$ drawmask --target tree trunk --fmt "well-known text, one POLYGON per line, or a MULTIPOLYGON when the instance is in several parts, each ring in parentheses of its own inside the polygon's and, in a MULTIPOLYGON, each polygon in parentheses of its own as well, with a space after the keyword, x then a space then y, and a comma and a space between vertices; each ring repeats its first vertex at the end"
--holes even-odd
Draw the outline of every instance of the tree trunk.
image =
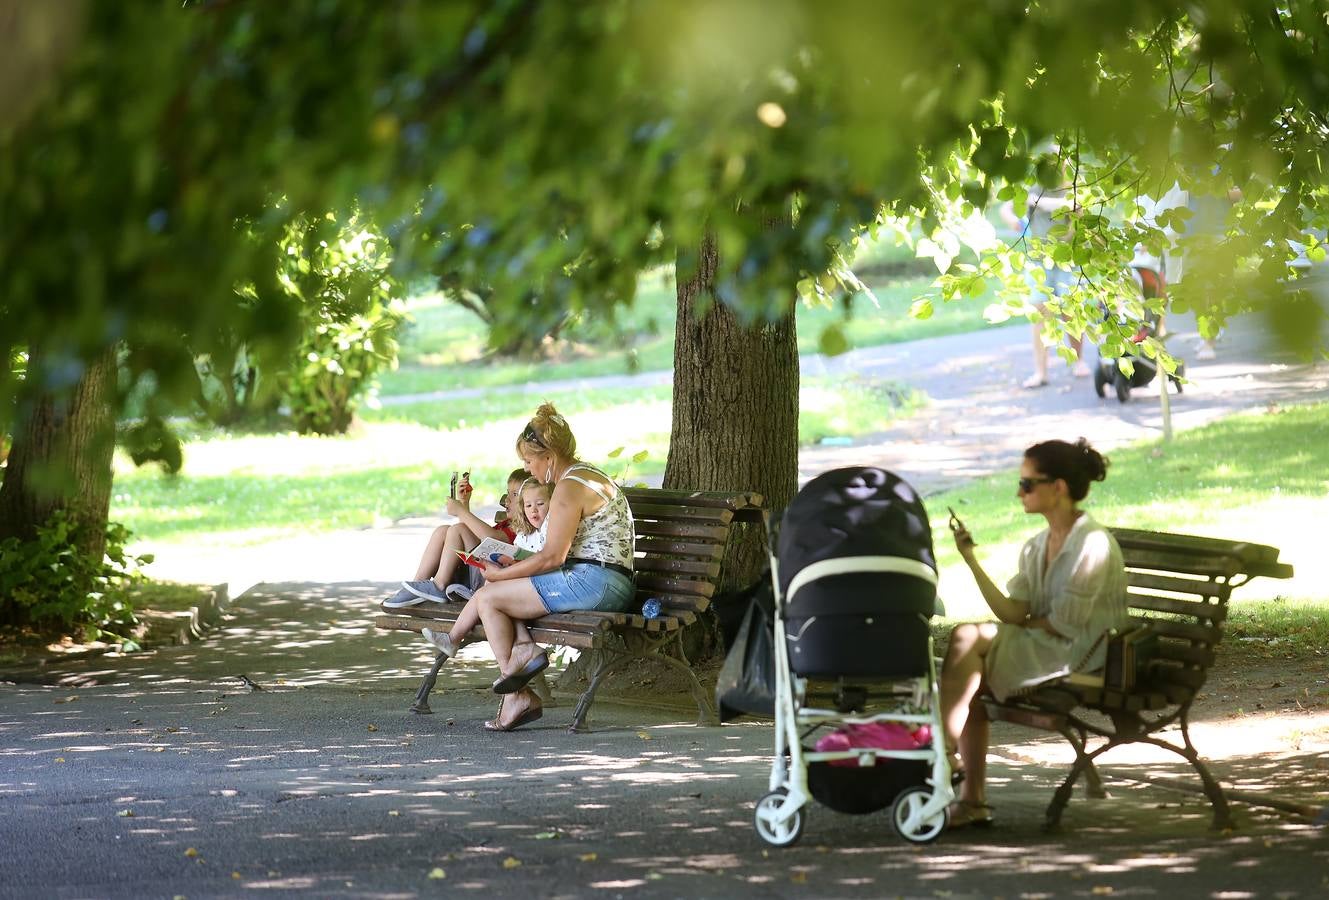
MULTIPOLYGON (((60 509, 68 510, 80 526, 77 530, 79 549, 99 559, 104 551, 111 488, 114 422, 110 400, 114 385, 116 357, 112 347, 90 364, 72 390, 59 396, 44 392, 32 392, 21 406, 4 479, 0 486, 0 538, 33 539, 36 529, 60 509)), ((32 385, 45 377, 44 356, 38 347, 31 350, 27 379, 32 385)), ((14 612, 0 596, 0 621, 9 621, 14 612)))
MULTIPOLYGON (((762 493, 773 516, 786 507, 797 489, 799 371, 795 323, 792 310, 781 320, 748 328, 713 294, 719 254, 713 237, 703 238, 696 271, 677 273, 677 314, 671 438, 663 485, 667 488, 697 490, 750 490, 762 493)), ((732 529, 724 558, 720 591, 715 601, 716 620, 710 620, 685 639, 690 655, 710 655, 722 649, 717 624, 742 614, 742 610, 729 609, 725 599, 763 576, 769 555, 764 526, 740 524, 732 529)))

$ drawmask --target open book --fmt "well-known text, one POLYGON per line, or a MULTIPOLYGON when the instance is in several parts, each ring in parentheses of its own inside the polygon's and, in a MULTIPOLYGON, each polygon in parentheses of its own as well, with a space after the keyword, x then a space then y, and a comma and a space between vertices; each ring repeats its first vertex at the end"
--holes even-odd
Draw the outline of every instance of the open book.
POLYGON ((512 544, 486 537, 474 548, 470 551, 457 551, 460 558, 469 565, 483 569, 485 563, 497 563, 497 556, 507 556, 518 560, 534 555, 529 551, 519 548, 512 544))

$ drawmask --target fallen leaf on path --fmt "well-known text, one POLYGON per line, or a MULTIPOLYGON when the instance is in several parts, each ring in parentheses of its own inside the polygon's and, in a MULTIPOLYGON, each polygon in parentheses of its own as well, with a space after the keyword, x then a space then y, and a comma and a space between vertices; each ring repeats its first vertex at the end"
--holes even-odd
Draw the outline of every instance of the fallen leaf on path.
POLYGON ((1092 887, 1091 892, 1094 895, 1111 895, 1114 891, 1113 886, 1104 885, 1100 885, 1092 887))
POLYGON ((193 858, 198 856, 198 852, 195 848, 191 847, 184 850, 184 856, 188 857, 193 858))
POLYGON ((428 879, 439 880, 444 879, 447 877, 444 869, 440 867, 434 867, 428 874, 428 879))
POLYGON ((513 869, 521 866, 522 862, 518 859, 510 856, 504 859, 501 866, 505 869, 513 869))
POLYGON ((134 817, 135 814, 132 809, 125 809, 117 812, 117 816, 122 817, 134 817))
POLYGON ((581 862, 595 862, 598 858, 598 854, 595 852, 590 852, 588 853, 582 854, 578 857, 581 862))
POLYGON ((651 740, 652 736, 648 733, 644 731, 638 731, 636 734, 640 739, 645 740, 651 740))
POLYGON ((56 763, 62 763, 66 762, 65 758, 63 757, 58 757, 54 759, 55 764, 56 763))
POLYGON ((72 695, 65 698, 57 698, 53 700, 53 703, 60 704, 68 703, 76 701, 80 698, 76 695, 72 695))
POLYGON ((231 878, 235 880, 241 880, 243 877, 240 872, 234 870, 231 874, 231 878))
POLYGON ((533 837, 537 840, 542 840, 555 839, 559 837, 558 833, 554 831, 547 831, 545 832, 536 833, 533 837))
POLYGON ((397 810, 388 810, 388 815, 392 817, 399 817, 401 813, 397 810))
POLYGON ((807 873, 803 871, 795 871, 790 874, 790 879, 792 883, 802 884, 807 882, 807 873))
POLYGON ((148 748, 149 752, 159 752, 157 753, 163 752, 166 748, 163 746, 156 746, 148 748))
POLYGON ((369 724, 366 729, 370 732, 374 732, 378 731, 378 727, 373 724, 369 724))

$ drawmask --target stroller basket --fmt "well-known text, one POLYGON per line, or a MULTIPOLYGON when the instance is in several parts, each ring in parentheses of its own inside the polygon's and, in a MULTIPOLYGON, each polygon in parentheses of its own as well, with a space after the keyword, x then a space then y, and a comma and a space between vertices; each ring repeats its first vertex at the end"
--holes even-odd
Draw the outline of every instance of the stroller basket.
POLYGON ((892 760, 887 763, 870 766, 850 767, 833 765, 828 762, 809 762, 807 767, 808 789, 813 798, 827 807, 841 813, 857 815, 875 812, 889 807, 900 793, 909 787, 923 783, 929 772, 930 764, 922 760, 892 760))

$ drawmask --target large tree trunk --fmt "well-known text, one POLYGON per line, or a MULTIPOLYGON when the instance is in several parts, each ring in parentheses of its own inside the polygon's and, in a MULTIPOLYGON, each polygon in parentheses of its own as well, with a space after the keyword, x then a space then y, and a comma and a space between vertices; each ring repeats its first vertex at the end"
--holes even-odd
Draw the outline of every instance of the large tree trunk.
MULTIPOLYGON (((696 272, 677 272, 677 314, 671 439, 664 480, 665 488, 703 490, 752 490, 763 494, 773 515, 788 505, 797 488, 799 370, 795 323, 792 311, 781 320, 748 328, 713 294, 719 254, 714 240, 708 236, 701 244, 696 272)), ((739 525, 731 530, 716 607, 719 620, 728 620, 743 611, 727 608, 726 597, 760 579, 767 563, 768 545, 763 525, 739 525)), ((689 653, 711 654, 720 648, 716 621, 703 620, 706 625, 688 638, 689 653)))
MULTIPOLYGON (((21 405, 0 493, 0 539, 11 537, 27 540, 59 509, 68 510, 80 527, 77 531, 80 550, 99 559, 104 551, 111 488, 114 426, 110 400, 114 389, 115 351, 110 349, 88 366, 72 390, 59 396, 34 390, 21 405)), ((45 377, 44 356, 38 348, 33 348, 27 372, 30 385, 45 377)), ((12 621, 16 611, 8 606, 6 597, 0 597, 0 621, 12 621)))

